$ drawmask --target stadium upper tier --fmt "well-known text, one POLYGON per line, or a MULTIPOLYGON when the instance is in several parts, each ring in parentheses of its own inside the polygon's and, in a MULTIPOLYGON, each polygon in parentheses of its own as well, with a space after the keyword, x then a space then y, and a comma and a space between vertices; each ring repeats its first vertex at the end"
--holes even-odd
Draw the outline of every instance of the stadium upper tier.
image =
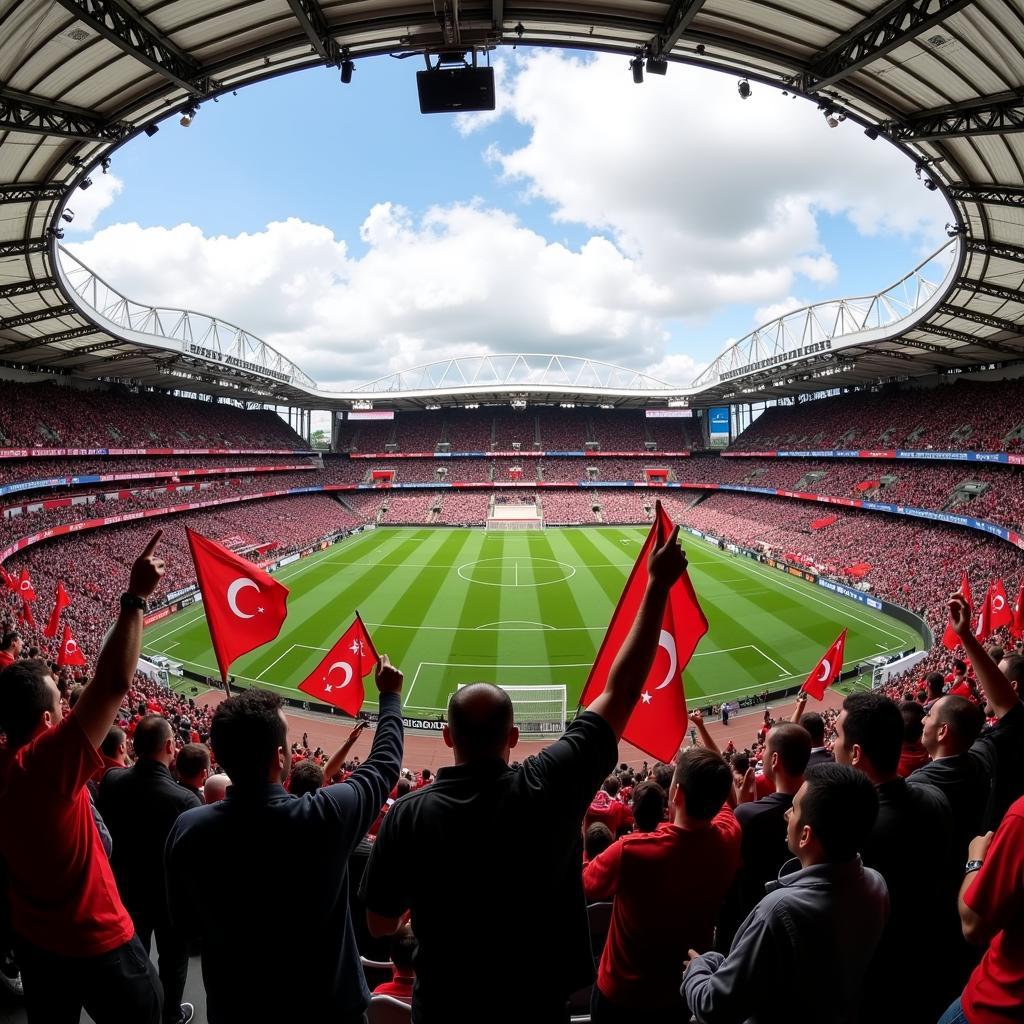
MULTIPOLYGON (((896 144, 950 203, 952 245, 933 267, 920 268, 882 295, 833 303, 798 312, 741 340, 693 383, 697 404, 772 398, 951 368, 1006 363, 1024 355, 1024 202, 1022 14, 1018 0, 876 0, 862 5, 794 0, 737 6, 728 0, 657 3, 617 0, 600 8, 556 0, 540 7, 441 5, 414 0, 352 4, 299 0, 283 5, 172 1, 141 10, 121 0, 25 0, 0 12, 0 308, 0 358, 10 373, 58 372, 309 408, 342 408, 368 393, 322 393, 298 367, 247 332, 204 316, 173 310, 168 324, 157 310, 103 294, 94 275, 63 270, 57 253, 62 211, 70 193, 97 171, 116 148, 230 90, 294 70, 399 52, 487 49, 507 42, 601 50, 722 70, 811 99, 846 131, 865 128, 864 145, 896 144)), ((581 400, 650 401, 640 390, 614 382, 614 389, 580 390, 581 400)), ((403 390, 375 381, 397 408, 428 404, 438 389, 403 400, 403 390)), ((500 388, 492 393, 507 399, 517 386, 535 395, 533 383, 500 388)), ((571 400, 564 380, 549 393, 571 400)))

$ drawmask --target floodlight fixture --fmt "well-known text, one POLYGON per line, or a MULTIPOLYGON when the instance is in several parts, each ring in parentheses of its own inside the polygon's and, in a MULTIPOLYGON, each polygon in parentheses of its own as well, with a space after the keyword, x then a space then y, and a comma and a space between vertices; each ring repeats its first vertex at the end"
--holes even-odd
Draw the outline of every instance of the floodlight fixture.
POLYGON ((936 191, 938 187, 937 183, 931 178, 925 178, 924 183, 925 187, 930 191, 936 191))
POLYGON ((667 74, 668 66, 668 61, 663 58, 657 58, 649 56, 646 62, 646 69, 648 73, 663 76, 667 74))
POLYGON ((144 131, 147 137, 152 137, 160 131, 159 127, 156 123, 151 123, 144 128, 144 131))
POLYGON ((347 59, 341 63, 340 80, 342 84, 349 84, 351 83, 354 70, 354 64, 351 60, 347 59))
POLYGON ((51 227, 47 229, 50 236, 55 239, 60 240, 64 238, 64 232, 62 228, 58 227, 51 227))
POLYGON ((91 187, 92 183, 91 178, 85 177, 87 178, 83 178, 79 184, 79 189, 86 190, 91 187))
POLYGON ((103 157, 101 161, 102 174, 107 174, 111 166, 111 159, 108 157, 103 157))
POLYGON ((74 219, 74 212, 69 209, 65 210, 61 213, 61 218, 67 223, 72 223, 74 219))
POLYGON ((873 125, 866 128, 864 132, 865 135, 868 139, 873 141, 877 139, 879 134, 879 129, 873 125))
POLYGON ((193 104, 185 108, 179 122, 181 126, 186 128, 190 126, 198 111, 198 107, 193 104))
POLYGON ((749 98, 752 92, 748 79, 743 79, 738 84, 738 93, 741 99, 745 100, 749 98))
POLYGON ((630 61, 630 66, 632 73, 633 82, 636 84, 642 84, 644 79, 644 74, 643 59, 638 56, 630 61))

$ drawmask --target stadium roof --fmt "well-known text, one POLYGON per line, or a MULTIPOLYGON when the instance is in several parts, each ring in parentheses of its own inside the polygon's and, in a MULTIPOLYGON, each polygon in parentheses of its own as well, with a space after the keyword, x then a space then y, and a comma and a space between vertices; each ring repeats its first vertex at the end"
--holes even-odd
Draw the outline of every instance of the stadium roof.
MULTIPOLYGON (((350 405, 354 395, 320 392, 298 367, 245 331, 181 310, 182 331, 152 319, 122 324, 117 308, 72 287, 75 268, 60 269, 56 248, 63 200, 116 148, 165 119, 241 86, 295 70, 387 53, 468 51, 509 42, 609 51, 727 71, 816 100, 828 116, 845 117, 869 130, 864 145, 896 144, 945 195, 953 209, 951 265, 945 278, 924 267, 906 278, 917 291, 898 317, 876 296, 833 304, 836 318, 822 305, 754 333, 725 353, 695 383, 694 402, 761 399, 863 384, 879 378, 1006 362, 1024 356, 1024 6, 1020 0, 776 0, 772 4, 733 0, 613 0, 597 6, 550 0, 526 7, 502 0, 482 4, 407 0, 258 0, 244 4, 222 0, 0 0, 0 288, 0 362, 10 370, 64 372, 316 408, 350 405)), ((618 387, 622 400, 638 394, 618 387)))

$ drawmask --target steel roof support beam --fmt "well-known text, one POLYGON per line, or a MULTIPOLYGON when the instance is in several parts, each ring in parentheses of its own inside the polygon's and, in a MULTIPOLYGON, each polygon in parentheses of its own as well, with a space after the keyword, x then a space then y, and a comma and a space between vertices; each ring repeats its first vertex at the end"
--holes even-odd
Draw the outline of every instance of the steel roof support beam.
POLYGON ((971 309, 950 304, 943 304, 936 312, 952 316, 999 330, 1019 334, 1024 333, 1024 325, 1002 318, 979 312, 971 309))
POLYGON ((28 294, 34 294, 40 291, 56 287, 56 280, 52 278, 42 278, 42 279, 20 282, 0 287, 0 300, 9 299, 28 294))
MULTIPOLYGON (((902 337, 897 340, 893 340, 893 344, 897 344, 950 357, 957 358, 955 352, 946 347, 922 341, 902 337)), ((883 352, 887 355, 891 353, 885 350, 876 350, 883 352)), ((872 350, 866 353, 870 355, 872 350)))
POLYGON ((503 36, 504 9, 504 0, 492 0, 492 29, 498 33, 499 38, 503 36))
POLYGON ((49 240, 42 238, 34 238, 0 243, 0 258, 32 254, 47 251, 49 247, 49 240))
MULTIPOLYGON (((92 326, 84 326, 77 328, 71 329, 55 334, 40 337, 34 340, 32 344, 37 345, 46 345, 100 333, 100 328, 92 326)), ((24 347, 31 347, 28 344, 24 347)))
POLYGON ((1024 262, 1024 246, 1019 246, 1008 243, 994 241, 989 239, 976 238, 967 242, 967 248, 970 253, 979 254, 1001 259, 1024 262))
POLYGON ((992 342, 958 330, 937 325, 930 325, 925 328, 919 328, 920 330, 959 341, 965 344, 988 349, 993 351, 1016 356, 1021 354, 996 342, 992 342))
POLYGON ((0 129, 41 135, 56 136, 101 142, 117 142, 127 137, 133 130, 130 125, 119 122, 108 123, 91 111, 59 104, 52 104, 38 98, 6 89, 0 89, 0 129))
POLYGON ((53 307, 36 310, 0 320, 0 330, 8 330, 51 319, 76 313, 76 307, 68 305, 53 307))
POLYGON ((981 280, 961 279, 958 283, 958 289, 969 290, 985 295, 1011 302, 1024 303, 1024 291, 1008 288, 981 280))
POLYGON ((314 49, 325 62, 337 66, 342 60, 339 46, 331 34, 318 0, 287 0, 292 12, 310 41, 314 49))
POLYGON ((864 20, 836 40, 833 44, 812 57, 807 71, 798 77, 799 87, 808 92, 822 89, 834 84, 922 33, 967 5, 971 0, 902 0, 884 6, 882 11, 864 20))
POLYGON ((897 142, 921 142, 948 138, 1010 133, 1024 130, 1024 96, 1013 94, 974 100, 969 104, 958 104, 924 111, 901 120, 886 121, 879 125, 879 130, 897 142))
POLYGON ((982 184, 970 186, 959 184, 949 186, 948 190, 952 198, 959 201, 985 203, 1018 207, 1024 208, 1024 187, 989 184, 982 184))
POLYGON ((213 90, 215 84, 193 58, 177 47, 150 22, 127 5, 122 6, 110 0, 57 0, 64 8, 97 31, 125 53, 144 64, 176 85, 193 95, 202 96, 213 90))
POLYGON ((18 184, 0 184, 0 203, 44 201, 53 201, 62 199, 66 191, 66 187, 61 185, 38 182, 18 184))
POLYGON ((660 59, 669 54, 681 37, 688 29, 703 6, 705 0, 674 0, 664 21, 658 32, 647 44, 647 52, 649 56, 660 59))

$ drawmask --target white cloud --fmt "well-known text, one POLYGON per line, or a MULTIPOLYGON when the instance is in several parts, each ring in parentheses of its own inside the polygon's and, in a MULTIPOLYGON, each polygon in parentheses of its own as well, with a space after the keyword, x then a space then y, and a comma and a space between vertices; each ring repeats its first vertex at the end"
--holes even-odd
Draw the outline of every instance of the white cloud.
POLYGON ((112 204, 123 188, 123 182, 115 175, 98 173, 91 177, 92 184, 89 189, 78 188, 69 199, 67 209, 74 213, 74 220, 67 228, 71 231, 87 231, 91 230, 100 214, 112 204))
POLYGON ((759 307, 755 311, 753 319, 755 326, 761 326, 802 308, 813 304, 813 300, 810 300, 788 296, 780 301, 759 307))

